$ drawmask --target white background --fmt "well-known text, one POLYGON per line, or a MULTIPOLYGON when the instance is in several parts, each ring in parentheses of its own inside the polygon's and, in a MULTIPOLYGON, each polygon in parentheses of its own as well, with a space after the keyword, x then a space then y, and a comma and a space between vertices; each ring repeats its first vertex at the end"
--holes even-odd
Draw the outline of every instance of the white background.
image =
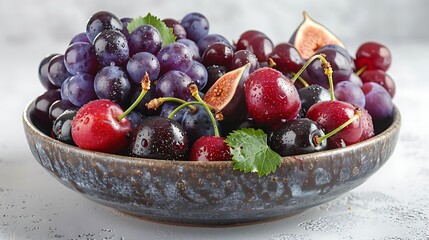
POLYGON ((427 16, 429 1, 424 0, 402 1, 377 0, 343 1, 326 0, 274 1, 228 0, 139 1, 123 0, 119 1, 25 0, 2 0, 0 4, 0 225, 0 239, 209 239, 253 239, 257 240, 312 239, 429 239, 429 160, 427 156, 428 114, 427 110, 428 102, 429 30, 427 16), (360 43, 371 40, 382 42, 393 52, 393 63, 389 71, 398 86, 394 101, 401 111, 403 118, 401 133, 395 153, 382 169, 361 186, 329 203, 309 210, 296 216, 267 223, 231 228, 197 228, 160 224, 124 216, 110 209, 91 202, 61 185, 36 163, 27 146, 21 123, 21 114, 25 105, 44 91, 37 79, 37 68, 41 59, 48 54, 63 52, 71 37, 85 30, 86 21, 93 13, 100 10, 108 10, 120 17, 145 15, 149 12, 162 18, 169 17, 179 19, 189 12, 198 11, 206 15, 210 22, 210 33, 220 33, 233 42, 244 30, 255 29, 263 31, 276 43, 287 41, 302 19, 302 11, 307 11, 312 17, 325 25, 344 41, 352 54, 360 43))

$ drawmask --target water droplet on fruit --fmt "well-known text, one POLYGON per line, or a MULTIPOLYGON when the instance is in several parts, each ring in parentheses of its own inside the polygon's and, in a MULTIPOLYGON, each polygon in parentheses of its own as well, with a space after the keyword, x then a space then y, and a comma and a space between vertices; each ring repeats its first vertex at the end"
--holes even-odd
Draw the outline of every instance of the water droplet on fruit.
POLYGON ((149 143, 147 139, 143 138, 141 142, 143 148, 144 146, 145 148, 148 147, 149 143))
POLYGON ((84 124, 88 124, 90 120, 89 117, 86 117, 83 122, 84 124))

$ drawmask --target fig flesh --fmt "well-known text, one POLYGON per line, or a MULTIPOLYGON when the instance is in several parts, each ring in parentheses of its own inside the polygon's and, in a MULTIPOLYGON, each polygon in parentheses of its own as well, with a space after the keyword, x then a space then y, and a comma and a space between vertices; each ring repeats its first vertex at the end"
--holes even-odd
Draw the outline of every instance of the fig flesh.
POLYGON ((298 51, 301 55, 303 59, 307 59, 314 55, 317 50, 322 47, 333 44, 338 45, 341 47, 345 48, 343 42, 331 32, 331 31, 321 24, 315 21, 304 11, 304 20, 296 30, 289 41, 298 51))
POLYGON ((230 125, 235 124, 243 120, 247 115, 247 110, 245 101, 244 84, 245 80, 249 74, 249 63, 243 66, 234 70, 228 72, 223 75, 209 88, 205 94, 203 99, 209 106, 213 107, 216 111, 221 113, 223 117, 222 124, 230 125))

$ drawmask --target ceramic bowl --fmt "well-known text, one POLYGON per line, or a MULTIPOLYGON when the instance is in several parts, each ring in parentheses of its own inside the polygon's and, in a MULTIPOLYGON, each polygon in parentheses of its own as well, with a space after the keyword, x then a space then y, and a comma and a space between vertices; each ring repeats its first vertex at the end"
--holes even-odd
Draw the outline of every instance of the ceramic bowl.
POLYGON ((241 224, 284 217, 327 202, 356 187, 377 171, 391 156, 397 142, 401 121, 399 110, 395 108, 393 118, 382 131, 372 138, 357 144, 345 148, 289 157, 283 157, 281 167, 268 176, 260 177, 255 173, 245 173, 232 169, 231 161, 207 162, 196 162, 147 159, 116 155, 84 150, 55 140, 38 129, 33 115, 34 101, 26 107, 23 116, 23 123, 29 146, 36 160, 60 182, 69 188, 96 202, 123 212, 148 219, 179 224, 193 224, 216 225, 241 224))

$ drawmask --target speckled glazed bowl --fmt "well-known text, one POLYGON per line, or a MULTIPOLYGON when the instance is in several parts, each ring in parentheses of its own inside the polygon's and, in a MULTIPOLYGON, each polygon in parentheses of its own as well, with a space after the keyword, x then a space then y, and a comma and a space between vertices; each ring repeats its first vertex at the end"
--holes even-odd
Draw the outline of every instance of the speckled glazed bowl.
POLYGON ((206 224, 215 225, 240 224, 283 217, 296 213, 331 200, 361 184, 381 167, 393 153, 398 137, 401 121, 400 113, 396 107, 393 121, 378 135, 368 140, 346 148, 326 151, 318 153, 282 158, 281 167, 274 173, 264 177, 259 177, 254 173, 244 173, 233 169, 230 161, 211 162, 195 162, 158 160, 128 157, 84 150, 58 141, 48 136, 38 129, 33 114, 34 101, 26 107, 23 116, 23 123, 29 146, 36 160, 60 182, 70 188, 97 202, 130 214, 154 220, 184 224, 206 224))

